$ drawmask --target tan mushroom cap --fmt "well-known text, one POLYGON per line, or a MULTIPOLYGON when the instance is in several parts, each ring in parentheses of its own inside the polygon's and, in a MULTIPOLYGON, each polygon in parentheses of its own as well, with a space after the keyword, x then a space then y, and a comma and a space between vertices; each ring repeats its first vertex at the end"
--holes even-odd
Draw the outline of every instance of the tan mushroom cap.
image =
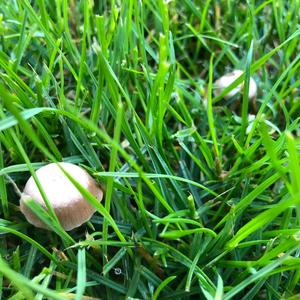
MULTIPOLYGON (((68 231, 78 227, 89 220, 96 210, 82 195, 55 163, 51 163, 37 170, 36 174, 42 186, 45 193, 55 212, 60 223, 64 229, 68 231)), ((26 184, 20 200, 20 207, 21 211, 25 216, 28 222, 37 227, 49 229, 47 225, 38 218, 30 208, 26 206, 25 201, 31 198, 45 208, 46 206, 39 190, 32 176, 31 176, 26 184)), ((102 201, 103 193, 93 178, 82 168, 74 164, 62 162, 60 166, 76 180, 81 186, 87 190, 100 201, 102 201)))
MULTIPOLYGON (((235 70, 231 72, 227 74, 226 74, 215 81, 214 86, 215 84, 215 88, 214 92, 216 96, 220 94, 222 91, 230 85, 239 77, 244 73, 242 70, 235 70)), ((250 77, 249 88, 249 99, 253 99, 256 96, 257 92, 257 87, 256 83, 252 77, 250 77)), ((229 92, 223 98, 228 99, 241 92, 243 88, 244 83, 241 83, 229 92)))

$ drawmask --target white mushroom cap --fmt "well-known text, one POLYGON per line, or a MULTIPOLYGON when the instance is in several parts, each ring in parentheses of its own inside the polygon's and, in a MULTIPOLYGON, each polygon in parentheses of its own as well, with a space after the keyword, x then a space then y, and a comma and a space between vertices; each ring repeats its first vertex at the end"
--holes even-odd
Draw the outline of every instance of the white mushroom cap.
MULTIPOLYGON (((215 88, 214 92, 216 96, 218 95, 226 88, 230 85, 239 77, 244 73, 242 70, 234 70, 215 81, 215 88)), ((249 88, 249 99, 253 99, 256 95, 257 91, 257 87, 256 83, 252 77, 250 77, 249 88)), ((223 98, 228 99, 232 97, 238 93, 242 91, 244 83, 242 83, 237 86, 229 92, 223 98)))
MULTIPOLYGON (((96 210, 82 195, 61 170, 56 163, 51 163, 37 170, 36 175, 39 180, 44 191, 55 212, 60 223, 65 230, 69 231, 81 225, 89 220, 96 210)), ((39 190, 32 176, 31 176, 26 184, 20 200, 20 207, 21 211, 25 216, 28 222, 38 227, 42 228, 49 229, 47 225, 38 218, 30 208, 25 205, 26 199, 32 199, 46 209, 46 206, 39 190)), ((59 165, 68 173, 84 188, 96 197, 100 202, 103 196, 103 192, 98 186, 95 180, 82 168, 73 164, 63 162, 59 165)))

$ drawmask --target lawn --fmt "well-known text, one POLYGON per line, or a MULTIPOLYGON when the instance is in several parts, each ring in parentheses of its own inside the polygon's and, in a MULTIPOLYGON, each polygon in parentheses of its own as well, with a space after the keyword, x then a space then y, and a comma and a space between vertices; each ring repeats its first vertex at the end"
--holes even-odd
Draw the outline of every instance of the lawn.
POLYGON ((209 300, 250 299, 300 299, 300 80, 300 0, 251 0, 245 1, 223 0, 110 0, 35 0, 0 0, 0 299, 55 299, 110 299, 205 299, 209 300), (47 213, 31 199, 28 203, 29 208, 45 222, 50 230, 33 227, 20 211, 19 200, 27 180, 42 166, 63 161, 80 166, 92 176, 104 193, 100 203, 69 174, 69 179, 96 211, 90 221, 70 231, 65 231, 56 218, 51 205, 47 213), (224 90, 217 93, 215 80, 234 70, 244 71, 224 90), (252 78, 257 86, 257 95, 251 99, 248 94, 252 78), (225 95, 242 84, 241 90, 230 98, 225 95))

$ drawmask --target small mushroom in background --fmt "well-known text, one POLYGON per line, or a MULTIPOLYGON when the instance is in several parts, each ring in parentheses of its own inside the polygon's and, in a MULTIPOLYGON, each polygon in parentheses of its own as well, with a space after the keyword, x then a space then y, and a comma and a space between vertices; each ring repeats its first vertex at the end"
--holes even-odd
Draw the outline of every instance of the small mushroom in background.
MULTIPOLYGON (((215 86, 214 93, 217 96, 226 88, 231 85, 234 81, 244 73, 242 70, 234 70, 215 81, 214 86, 215 86)), ((249 99, 252 99, 251 100, 255 98, 257 93, 257 87, 256 83, 252 77, 250 77, 249 88, 249 99)), ((234 96, 242 91, 244 83, 241 83, 225 95, 224 96, 225 99, 228 99, 234 96)))
MULTIPOLYGON (((51 163, 37 170, 36 175, 39 180, 44 191, 55 212, 58 219, 63 228, 68 231, 78 227, 89 220, 96 210, 82 195, 79 191, 66 176, 56 163, 51 163)), ((32 199, 46 209, 46 206, 39 190, 32 176, 31 176, 26 184, 20 200, 20 207, 21 211, 25 216, 28 222, 37 227, 49 229, 47 225, 35 215, 35 214, 25 203, 27 199, 32 199)), ((82 187, 86 189, 97 198, 99 202, 102 200, 103 192, 92 177, 82 168, 74 164, 62 162, 58 164, 77 181, 82 187)))

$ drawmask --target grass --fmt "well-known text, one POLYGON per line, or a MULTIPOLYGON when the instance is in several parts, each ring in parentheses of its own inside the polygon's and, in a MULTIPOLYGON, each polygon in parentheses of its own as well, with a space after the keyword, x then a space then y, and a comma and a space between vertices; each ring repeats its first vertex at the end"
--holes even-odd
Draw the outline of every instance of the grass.
POLYGON ((300 4, 299 0, 239 1, 144 0, 109 1, 19 0, 0 2, 0 299, 279 299, 298 299, 300 295, 300 183, 299 140, 300 84, 299 26, 300 4), (97 210, 90 222, 70 232, 64 232, 45 197, 50 213, 43 212, 33 201, 29 205, 53 230, 47 231, 32 227, 19 211, 19 194, 30 175, 35 176, 35 170, 49 162, 70 161, 87 169, 105 190, 104 200, 100 203, 67 173, 71 181, 97 210), (214 95, 214 80, 234 69, 242 69, 246 72, 218 96, 214 95), (258 95, 255 103, 248 101, 249 77, 253 76, 258 86, 258 95), (224 101, 224 95, 244 80, 244 93, 224 101))

